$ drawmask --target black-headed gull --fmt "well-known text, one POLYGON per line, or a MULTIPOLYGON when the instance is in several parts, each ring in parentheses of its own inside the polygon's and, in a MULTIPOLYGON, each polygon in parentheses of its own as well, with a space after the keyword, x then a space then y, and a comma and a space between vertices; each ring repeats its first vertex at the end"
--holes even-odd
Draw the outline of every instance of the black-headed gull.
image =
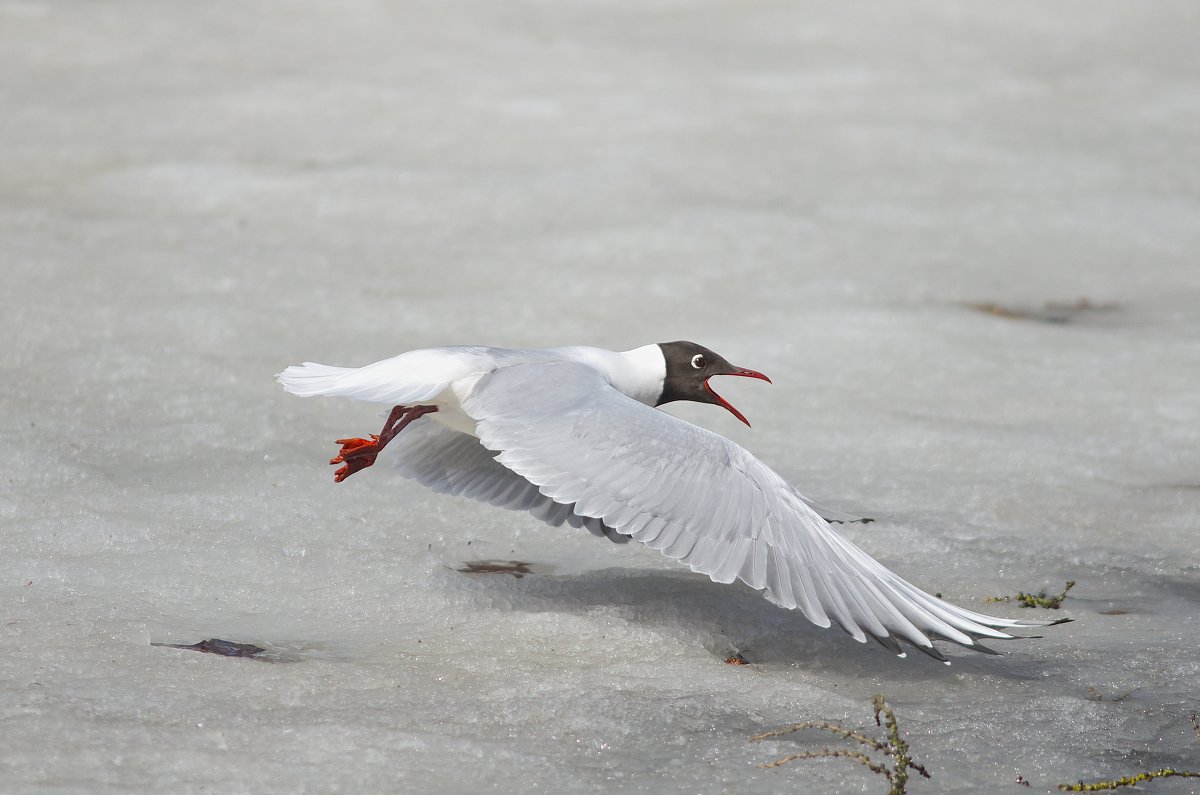
POLYGON ((400 473, 436 490, 527 512, 553 526, 568 524, 617 541, 637 540, 724 584, 739 578, 781 607, 800 610, 811 622, 826 628, 835 622, 859 642, 870 636, 903 657, 902 640, 945 662, 930 640, 939 638, 991 654, 980 638, 1012 638, 1001 629, 1050 623, 996 618, 960 608, 920 590, 887 569, 833 529, 796 489, 738 444, 654 407, 682 399, 722 406, 748 425, 744 416, 711 388, 708 380, 721 374, 770 380, 759 372, 735 366, 704 346, 682 341, 648 345, 621 353, 585 346, 525 350, 474 346, 455 346, 415 350, 356 369, 308 363, 287 368, 277 377, 287 391, 300 396, 340 396, 394 407, 380 433, 368 439, 339 439, 337 482, 372 464, 386 446, 400 473))

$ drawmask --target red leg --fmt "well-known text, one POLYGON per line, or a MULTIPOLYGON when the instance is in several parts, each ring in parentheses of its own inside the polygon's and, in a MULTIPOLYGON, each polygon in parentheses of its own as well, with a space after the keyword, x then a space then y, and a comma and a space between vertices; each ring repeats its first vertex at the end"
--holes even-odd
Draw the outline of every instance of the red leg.
POLYGON ((342 448, 338 455, 329 461, 331 465, 344 464, 334 473, 335 482, 341 482, 354 473, 374 464, 377 456, 390 441, 412 422, 426 414, 438 411, 437 406, 419 406, 409 407, 400 405, 393 408, 379 435, 371 434, 370 440, 359 438, 337 439, 336 443, 341 444, 342 448))

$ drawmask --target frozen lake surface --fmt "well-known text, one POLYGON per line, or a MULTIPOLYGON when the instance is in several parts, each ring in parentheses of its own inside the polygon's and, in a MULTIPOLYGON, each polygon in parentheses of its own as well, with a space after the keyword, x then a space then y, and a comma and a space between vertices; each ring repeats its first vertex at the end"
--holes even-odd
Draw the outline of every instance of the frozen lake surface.
MULTIPOLYGON (((912 781, 909 792, 1052 791, 1058 783, 1200 764, 1188 714, 1200 710, 1200 48, 1200 6, 1186 2, 953 3, 673 2, 52 2, 0 0, 0 366, 0 453, 7 462, 0 508, 0 791, 25 793, 230 792, 884 792, 883 780, 842 759, 757 767, 786 753, 839 743, 820 734, 750 745, 749 735, 807 719, 870 725, 872 694, 885 692, 930 780, 912 781), (818 501, 878 519, 843 532, 906 579, 971 609, 1075 618, 989 658, 949 647, 950 668, 915 653, 903 660, 773 606, 745 587, 714 584, 649 551, 428 492, 377 467, 336 486, 326 465, 335 438, 376 430, 375 407, 286 396, 272 374, 303 359, 353 366, 436 343, 617 347, 691 338, 775 380, 722 385, 754 430, 714 407, 686 406, 676 412, 739 441, 818 501), (989 595, 1059 589, 1078 582, 1058 613, 983 602, 989 595), (162 647, 210 638, 261 645, 269 662, 162 647), (528 561, 529 576, 460 574, 472 560, 528 561), (737 650, 751 666, 723 664, 737 650)), ((1194 778, 1149 783, 1153 793, 1200 792, 1194 778)))

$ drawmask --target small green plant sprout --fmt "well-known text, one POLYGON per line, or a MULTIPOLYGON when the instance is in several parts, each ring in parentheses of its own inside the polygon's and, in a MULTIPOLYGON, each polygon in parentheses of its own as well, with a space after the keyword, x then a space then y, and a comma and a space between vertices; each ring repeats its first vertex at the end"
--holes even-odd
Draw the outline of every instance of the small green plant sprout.
POLYGON ((810 721, 756 735, 750 738, 751 742, 764 740, 808 729, 819 729, 856 742, 860 745, 883 754, 894 761, 890 769, 882 762, 874 759, 864 752, 855 750, 824 748, 791 754, 773 762, 761 764, 760 768, 775 768, 796 760, 829 757, 838 757, 850 759, 864 765, 874 773, 884 776, 890 784, 889 795, 904 795, 910 769, 927 779, 932 777, 925 768, 911 759, 907 743, 903 739, 893 710, 886 703, 882 694, 876 694, 874 698, 875 718, 876 725, 886 727, 887 735, 886 742, 868 736, 860 732, 827 722, 810 721))
POLYGON ((1075 585, 1075 581, 1067 581, 1064 590, 1058 595, 1050 596, 1044 591, 1034 594, 1019 592, 1013 597, 1005 596, 987 597, 984 601, 989 603, 998 602, 1007 602, 1014 599, 1021 608, 1036 608, 1059 609, 1067 594, 1075 585))
MULTIPOLYGON (((1171 768, 1164 768, 1151 772, 1144 772, 1112 780, 1087 783, 1080 781, 1074 784, 1058 784, 1059 791, 1077 792, 1090 792, 1112 790, 1121 787, 1134 786, 1138 783, 1158 778, 1178 777, 1187 778, 1200 778, 1200 772, 1179 770, 1171 768)), ((1190 718, 1192 729, 1196 739, 1200 741, 1200 724, 1195 713, 1190 718)))
POLYGON ((1080 781, 1074 784, 1058 784, 1059 791, 1077 792, 1090 792, 1112 790, 1122 787, 1134 786, 1138 783, 1158 778, 1177 777, 1200 778, 1200 772, 1182 771, 1169 768, 1164 768, 1157 771, 1140 773, 1112 780, 1087 783, 1080 781))

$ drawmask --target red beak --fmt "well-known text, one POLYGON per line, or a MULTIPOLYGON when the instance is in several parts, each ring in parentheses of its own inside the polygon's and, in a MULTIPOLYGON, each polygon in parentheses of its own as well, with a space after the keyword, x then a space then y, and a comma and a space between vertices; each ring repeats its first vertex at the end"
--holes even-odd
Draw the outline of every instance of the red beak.
MULTIPOLYGON (((709 392, 719 405, 723 407, 749 427, 751 427, 749 422, 742 413, 713 390, 706 379, 704 383, 705 388, 709 392)), ((719 375, 732 375, 759 379, 767 382, 772 383, 768 377, 760 372, 744 368, 736 368, 733 370, 719 375)))

